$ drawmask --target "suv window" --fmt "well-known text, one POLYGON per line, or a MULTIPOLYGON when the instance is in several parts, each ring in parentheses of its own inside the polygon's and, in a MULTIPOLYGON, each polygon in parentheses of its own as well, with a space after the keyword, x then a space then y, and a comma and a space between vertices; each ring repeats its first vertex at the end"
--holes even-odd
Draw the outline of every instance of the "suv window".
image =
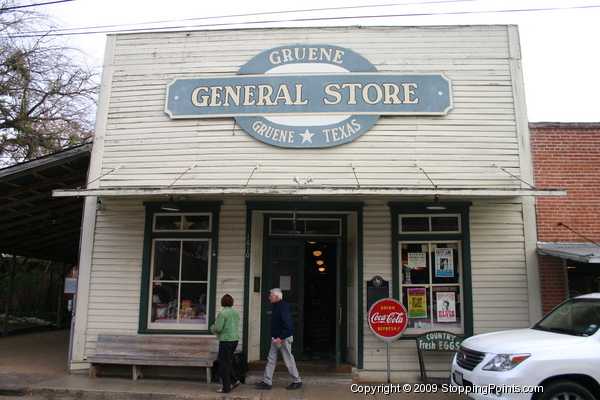
POLYGON ((574 298, 564 303, 552 311, 540 321, 532 327, 533 329, 549 331, 579 336, 588 336, 593 334, 600 328, 600 302, 596 299, 580 299, 574 298))

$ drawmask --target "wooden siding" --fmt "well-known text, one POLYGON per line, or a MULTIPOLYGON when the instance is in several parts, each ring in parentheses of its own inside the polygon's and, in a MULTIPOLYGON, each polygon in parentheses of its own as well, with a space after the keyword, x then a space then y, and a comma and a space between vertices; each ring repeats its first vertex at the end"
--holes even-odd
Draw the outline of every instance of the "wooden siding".
POLYGON ((362 187, 417 186, 431 187, 431 183, 416 164, 423 168, 439 187, 521 187, 520 183, 493 164, 508 168, 517 176, 520 170, 519 149, 510 61, 509 26, 464 26, 460 27, 415 27, 271 29, 132 34, 117 35, 111 69, 108 114, 99 116, 105 123, 101 175, 120 165, 123 167, 99 180, 99 187, 167 187, 192 165, 197 165, 178 180, 175 186, 240 187, 274 186, 294 187, 293 177, 300 174, 313 177, 315 186, 356 186, 358 180, 362 187), (446 116, 419 116, 381 117, 374 127, 359 138, 342 146, 318 149, 288 149, 272 146, 256 140, 240 129, 232 118, 171 120, 164 111, 166 85, 176 77, 213 76, 231 76, 251 58, 263 51, 282 44, 330 44, 349 48, 366 57, 383 73, 442 73, 452 80, 454 107, 446 116))
MULTIPOLYGON (((85 355, 91 354, 95 346, 96 337, 100 333, 123 334, 136 334, 138 330, 140 307, 145 211, 142 199, 111 199, 103 199, 103 208, 97 216, 88 301, 85 355)), ((221 311, 220 300, 225 293, 232 295, 235 302, 234 306, 240 315, 240 335, 244 336, 241 328, 243 323, 244 293, 245 203, 239 199, 235 201, 225 201, 221 209, 219 234, 218 266, 216 279, 217 283, 214 298, 217 313, 221 311)))
MULTIPOLYGON (((493 200, 474 200, 470 215, 473 299, 474 327, 475 334, 498 330, 529 327, 530 323, 522 209, 520 198, 493 200)), ((365 203, 364 234, 364 279, 368 280, 377 274, 390 281, 393 267, 391 263, 390 222, 389 209, 383 200, 365 203)), ((400 340, 392 343, 391 350, 391 358, 392 370, 406 378, 418 378, 418 362, 416 346, 414 340, 400 340)), ((387 371, 386 344, 373 335, 365 318, 363 326, 364 332, 364 368, 368 371, 387 371)), ((428 371, 443 371, 446 376, 449 368, 448 357, 444 353, 428 355, 427 364, 428 371)), ((366 286, 363 282, 363 300, 366 305, 366 286)))
MULTIPOLYGON (((476 200, 471 208, 471 232, 474 318, 476 333, 502 329, 527 327, 530 323, 522 212, 519 199, 500 199, 476 200)), ((98 213, 91 276, 86 344, 86 355, 93 351, 97 333, 136 333, 138 328, 144 223, 144 209, 141 199, 121 199, 105 198, 102 211, 98 213)), ((219 299, 225 292, 232 295, 242 320, 249 317, 249 352, 256 358, 254 350, 258 347, 260 323, 260 295, 251 292, 249 316, 243 315, 244 301, 245 231, 245 197, 240 197, 223 198, 220 222, 217 277, 216 308, 220 312, 219 299)), ((369 199, 365 202, 363 223, 364 269, 364 281, 378 275, 392 283, 391 222, 388 199, 369 199)), ((383 372, 386 368, 385 343, 377 339, 370 331, 367 321, 363 319, 364 340, 363 344, 364 370, 383 372)), ((414 341, 396 341, 392 346, 392 362, 395 370, 413 374, 419 371, 414 341)), ((366 305, 366 284, 355 280, 354 287, 349 288, 349 314, 355 315, 357 304, 351 294, 359 290, 366 305)), ((357 346, 355 324, 351 318, 348 328, 349 347, 357 346)), ((252 276, 260 276, 260 254, 252 253, 252 276)), ((445 358, 428 360, 428 367, 443 369, 445 358)), ((252 251, 260 249, 260 235, 257 235, 252 251)))

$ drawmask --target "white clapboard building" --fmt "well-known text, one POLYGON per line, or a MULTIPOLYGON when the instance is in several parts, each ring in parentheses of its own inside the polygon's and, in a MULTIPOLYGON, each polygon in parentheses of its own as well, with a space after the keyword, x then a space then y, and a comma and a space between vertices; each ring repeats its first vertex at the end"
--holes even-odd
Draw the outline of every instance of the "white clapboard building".
MULTIPOLYGON (((536 248, 535 197, 565 195, 559 190, 534 188, 519 41, 517 26, 486 26, 284 28, 116 34, 108 37, 96 130, 87 185, 76 190, 57 190, 54 196, 85 196, 77 299, 70 369, 86 371, 100 334, 176 336, 211 336, 208 329, 221 309, 220 298, 231 293, 241 317, 239 348, 252 366, 265 359, 270 342, 268 289, 280 287, 295 316, 294 349, 298 363, 348 366, 361 380, 382 379, 388 370, 386 342, 374 334, 368 310, 379 298, 397 298, 405 307, 406 328, 400 338, 390 343, 390 372, 394 381, 418 379, 420 374, 415 337, 435 330, 465 336, 502 329, 527 327, 542 315, 536 248)), ((448 377, 449 354, 428 353, 427 369, 448 377)))

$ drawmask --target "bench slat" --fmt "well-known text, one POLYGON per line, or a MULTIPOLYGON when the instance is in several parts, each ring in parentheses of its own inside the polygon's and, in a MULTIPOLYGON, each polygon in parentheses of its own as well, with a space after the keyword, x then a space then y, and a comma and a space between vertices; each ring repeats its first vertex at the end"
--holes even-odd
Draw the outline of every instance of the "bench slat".
POLYGON ((140 365, 151 365, 158 366, 162 365, 169 366, 212 366, 215 360, 198 360, 200 359, 192 360, 170 359, 146 359, 124 358, 89 357, 88 362, 104 364, 140 365))
POLYGON ((136 357, 168 357, 191 358, 202 358, 209 357, 217 352, 202 350, 193 350, 187 351, 163 349, 162 350, 150 349, 138 349, 134 348, 124 349, 110 349, 106 348, 96 352, 95 356, 105 356, 103 355, 111 356, 118 355, 136 357))

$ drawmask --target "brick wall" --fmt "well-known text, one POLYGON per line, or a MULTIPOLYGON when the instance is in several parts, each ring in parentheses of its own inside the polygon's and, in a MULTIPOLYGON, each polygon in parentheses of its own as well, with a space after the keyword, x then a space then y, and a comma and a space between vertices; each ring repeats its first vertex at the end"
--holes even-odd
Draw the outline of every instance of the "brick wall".
MULTIPOLYGON (((586 242, 586 238, 598 242, 600 237, 600 123, 529 123, 530 130, 535 186, 539 188, 563 188, 567 190, 566 197, 538 197, 536 201, 538 240, 544 242, 586 242), (566 225, 576 232, 571 231, 558 223, 566 225)), ((540 256, 540 269, 543 309, 545 313, 566 298, 565 276, 566 272, 561 259, 550 257, 540 256)))
POLYGON ((580 234, 595 241, 600 241, 600 123, 589 124, 577 123, 531 123, 530 127, 535 183, 536 188, 567 188, 567 197, 537 197, 538 240, 545 242, 563 241, 584 242, 586 239, 557 224, 562 222, 580 234))
POLYGON ((539 261, 542 292, 542 311, 544 315, 554 307, 567 298, 566 273, 565 263, 563 259, 549 256, 539 256, 539 261))

